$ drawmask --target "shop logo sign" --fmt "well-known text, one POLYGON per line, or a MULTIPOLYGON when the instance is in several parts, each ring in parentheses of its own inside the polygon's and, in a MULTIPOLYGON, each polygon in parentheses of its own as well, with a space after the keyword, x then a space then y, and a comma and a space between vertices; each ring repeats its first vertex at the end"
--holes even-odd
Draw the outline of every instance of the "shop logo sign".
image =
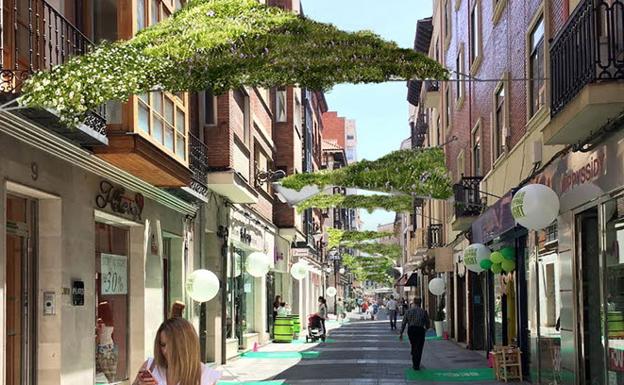
POLYGON ((139 193, 135 193, 133 197, 127 196, 125 188, 121 187, 116 187, 111 183, 107 181, 102 181, 100 184, 100 192, 96 197, 96 204, 99 209, 105 209, 108 205, 113 212, 125 215, 131 215, 134 220, 140 221, 144 204, 144 199, 143 195, 139 193))
POLYGON ((477 265, 477 250, 473 248, 470 248, 465 251, 464 256, 464 263, 467 265, 477 265))
POLYGON ((518 218, 522 218, 526 216, 524 212, 523 203, 526 192, 522 191, 517 193, 516 193, 512 200, 511 206, 512 216, 517 219, 518 218))

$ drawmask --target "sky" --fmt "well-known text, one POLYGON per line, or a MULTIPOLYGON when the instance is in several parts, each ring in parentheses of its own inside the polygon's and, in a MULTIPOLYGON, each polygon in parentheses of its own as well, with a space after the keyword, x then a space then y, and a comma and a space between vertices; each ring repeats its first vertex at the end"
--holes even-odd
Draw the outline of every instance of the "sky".
MULTIPOLYGON (((389 152, 399 149, 401 141, 409 137, 407 90, 405 82, 392 82, 381 84, 353 85, 339 85, 326 94, 329 109, 338 112, 340 116, 356 120, 358 143, 358 159, 373 160, 389 152)), ((400 47, 413 48, 413 44, 417 20, 432 16, 432 0, 302 0, 304 15, 318 21, 331 23, 341 29, 350 31, 363 30, 371 30, 386 39, 395 41, 400 47)), ((365 210, 360 210, 364 230, 376 230, 377 224, 393 223, 395 214, 379 210, 369 215, 365 210)))

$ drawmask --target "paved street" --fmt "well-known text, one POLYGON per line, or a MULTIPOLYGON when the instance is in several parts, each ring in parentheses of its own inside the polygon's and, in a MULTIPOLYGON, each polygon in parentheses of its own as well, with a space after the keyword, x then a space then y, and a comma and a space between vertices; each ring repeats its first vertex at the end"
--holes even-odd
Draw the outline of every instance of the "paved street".
POLYGON ((304 385, 311 384, 329 385, 348 384, 358 385, 443 384, 455 384, 459 382, 467 382, 477 384, 498 384, 498 382, 477 377, 473 381, 471 377, 476 373, 466 369, 480 369, 479 373, 488 373, 486 360, 481 354, 464 349, 449 341, 430 339, 426 341, 422 364, 422 375, 429 374, 441 376, 409 381, 405 373, 411 366, 408 341, 400 342, 398 338, 398 332, 391 331, 382 313, 377 321, 362 320, 355 314, 351 314, 351 321, 341 326, 334 321, 330 323, 329 339, 326 343, 314 344, 271 344, 260 349, 254 358, 242 357, 221 368, 225 374, 221 384, 272 384, 304 385), (455 381, 440 381, 439 378, 450 378, 455 381), (275 358, 276 352, 284 352, 279 358, 275 358), (297 356, 297 352, 302 353, 304 358, 297 356))

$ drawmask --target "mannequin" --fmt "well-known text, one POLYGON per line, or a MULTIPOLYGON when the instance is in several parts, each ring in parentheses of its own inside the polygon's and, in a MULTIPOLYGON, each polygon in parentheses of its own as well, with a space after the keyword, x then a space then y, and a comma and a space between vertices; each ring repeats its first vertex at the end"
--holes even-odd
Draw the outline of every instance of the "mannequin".
POLYGON ((118 358, 118 348, 115 344, 113 338, 114 324, 112 311, 110 303, 106 301, 103 301, 98 304, 98 316, 96 330, 96 372, 103 372, 109 382, 114 382, 116 378, 118 358))

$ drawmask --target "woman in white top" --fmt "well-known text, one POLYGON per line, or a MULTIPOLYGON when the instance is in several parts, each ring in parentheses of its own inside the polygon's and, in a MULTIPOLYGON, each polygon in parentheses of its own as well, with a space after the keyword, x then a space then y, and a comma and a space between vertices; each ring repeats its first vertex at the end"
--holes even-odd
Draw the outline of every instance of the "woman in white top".
POLYGON ((180 317, 173 317, 162 323, 157 332, 154 344, 154 358, 150 358, 143 364, 132 385, 215 385, 222 374, 208 367, 200 361, 200 348, 198 335, 190 322, 180 317))

